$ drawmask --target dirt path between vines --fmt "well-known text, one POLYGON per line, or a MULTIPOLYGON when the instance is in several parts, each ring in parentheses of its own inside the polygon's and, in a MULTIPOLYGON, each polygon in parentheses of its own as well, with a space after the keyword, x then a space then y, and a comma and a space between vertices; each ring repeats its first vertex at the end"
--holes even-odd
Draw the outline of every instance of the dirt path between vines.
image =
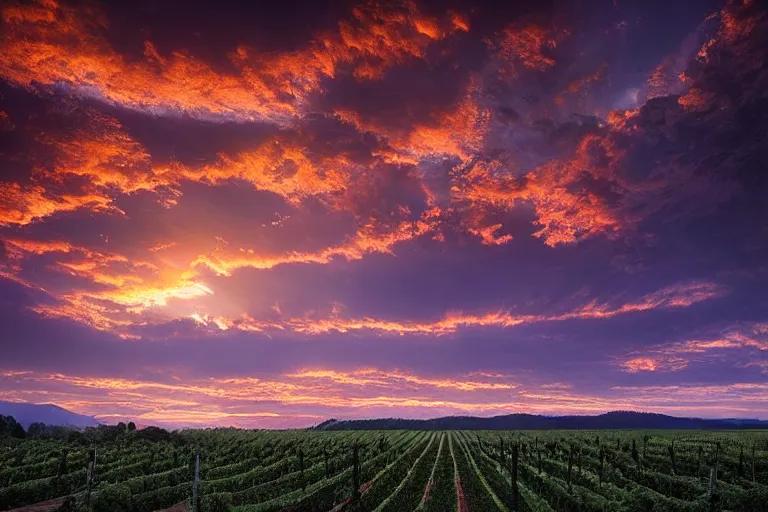
POLYGON ((63 504, 65 497, 60 497, 54 499, 22 507, 9 510, 8 512, 50 512, 58 508, 63 504))

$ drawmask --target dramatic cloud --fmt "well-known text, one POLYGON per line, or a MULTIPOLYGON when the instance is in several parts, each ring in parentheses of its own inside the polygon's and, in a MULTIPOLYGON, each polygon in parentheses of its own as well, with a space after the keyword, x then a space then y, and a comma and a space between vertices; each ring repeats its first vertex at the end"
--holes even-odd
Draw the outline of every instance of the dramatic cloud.
POLYGON ((179 12, 161 2, 149 13, 126 5, 41 0, 5 3, 0 12, 0 313, 7 330, 0 345, 0 399, 52 402, 111 421, 124 418, 175 425, 304 426, 334 416, 595 412, 624 409, 716 416, 761 415, 765 408, 766 321, 768 182, 762 169, 767 153, 768 17, 755 2, 730 0, 712 12, 697 4, 662 16, 650 3, 577 10, 566 2, 530 7, 458 6, 456 11, 423 2, 357 2, 318 14, 308 6, 241 12, 236 20, 219 10, 179 12))
POLYGON ((48 0, 29 5, 9 5, 2 10, 4 36, 1 43, 6 50, 0 60, 0 75, 13 83, 30 88, 40 86, 69 88, 76 94, 154 115, 189 115, 206 119, 244 121, 263 120, 285 124, 304 111, 310 95, 322 89, 324 81, 334 78, 347 68, 357 80, 379 79, 387 69, 424 56, 430 43, 469 28, 462 18, 455 14, 442 20, 423 15, 414 4, 406 1, 400 10, 389 11, 374 5, 358 6, 351 12, 351 19, 339 22, 338 31, 319 35, 296 52, 267 53, 242 45, 222 57, 234 71, 223 73, 181 48, 162 56, 151 41, 144 41, 144 58, 138 61, 128 59, 116 51, 106 38, 110 20, 92 8, 76 8, 48 0))
POLYGON ((697 364, 717 363, 727 361, 732 364, 736 362, 748 366, 762 366, 762 360, 765 356, 764 352, 768 352, 768 330, 764 324, 756 324, 750 327, 735 327, 727 329, 718 336, 710 339, 699 339, 677 342, 649 347, 645 352, 647 356, 628 359, 621 364, 627 372, 652 371, 674 371, 684 369, 690 365, 697 364))
POLYGON ((391 246, 427 232, 430 224, 420 221, 396 236, 361 238, 345 245, 315 253, 292 253, 282 256, 260 256, 250 251, 227 255, 226 249, 215 252, 213 258, 199 257, 190 263, 187 271, 161 270, 162 258, 156 257, 157 247, 148 248, 146 253, 159 263, 128 258, 119 254, 98 252, 61 241, 44 242, 14 239, 6 240, 7 263, 5 272, 25 278, 27 266, 32 267, 40 257, 61 256, 56 260, 50 260, 46 268, 50 271, 76 278, 68 288, 46 291, 56 302, 32 306, 33 310, 44 316, 67 318, 130 338, 140 337, 134 329, 181 319, 226 331, 232 328, 245 331, 282 331, 303 334, 342 333, 365 331, 376 333, 440 335, 455 333, 459 328, 488 327, 508 328, 526 324, 572 320, 606 319, 620 315, 661 309, 686 307, 725 295, 725 290, 711 282, 685 283, 664 288, 631 301, 598 302, 597 298, 563 312, 531 313, 502 310, 479 314, 451 312, 436 321, 388 320, 370 317, 349 318, 334 311, 328 318, 312 315, 301 318, 276 317, 272 311, 267 318, 254 318, 244 304, 231 303, 236 315, 228 317, 215 315, 215 306, 209 299, 218 300, 214 284, 207 284, 200 268, 211 270, 219 277, 230 277, 239 269, 249 268, 263 270, 286 264, 326 264, 334 257, 344 257, 348 260, 360 259, 370 252, 391 253, 391 246))

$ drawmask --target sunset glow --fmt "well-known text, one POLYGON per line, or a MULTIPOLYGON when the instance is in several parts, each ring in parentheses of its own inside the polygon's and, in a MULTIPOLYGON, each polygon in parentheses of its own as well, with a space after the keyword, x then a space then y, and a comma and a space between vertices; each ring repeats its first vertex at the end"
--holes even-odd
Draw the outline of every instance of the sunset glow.
POLYGON ((585 13, 566 2, 516 9, 420 2, 354 2, 343 7, 266 7, 260 12, 179 10, 175 2, 131 10, 129 3, 5 2, 0 9, 0 285, 0 400, 50 403, 109 422, 125 421, 170 426, 305 427, 332 418, 588 413, 633 410, 706 417, 768 417, 768 207, 765 171, 768 73, 768 16, 752 2, 737 0, 663 12, 641 3, 607 2, 603 9, 585 13))

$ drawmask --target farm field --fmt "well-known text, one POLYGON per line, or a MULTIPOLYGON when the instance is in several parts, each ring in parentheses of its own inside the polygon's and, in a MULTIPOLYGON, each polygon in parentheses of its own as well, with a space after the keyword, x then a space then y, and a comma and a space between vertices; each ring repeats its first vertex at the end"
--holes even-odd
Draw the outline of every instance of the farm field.
POLYGON ((768 510, 768 432, 762 431, 350 431, 253 431, 229 429, 189 430, 171 433, 160 430, 126 431, 99 437, 99 428, 65 439, 37 438, 0 440, 0 510, 49 511, 143 512, 191 510, 196 454, 200 454, 198 500, 200 512, 335 511, 528 511, 535 512, 562 511, 715 511, 758 512, 768 510))

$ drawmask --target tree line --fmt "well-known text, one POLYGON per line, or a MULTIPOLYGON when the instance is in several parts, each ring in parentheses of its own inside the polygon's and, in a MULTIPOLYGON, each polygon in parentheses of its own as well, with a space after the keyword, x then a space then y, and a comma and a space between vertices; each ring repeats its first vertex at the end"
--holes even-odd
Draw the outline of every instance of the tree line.
POLYGON ((163 441, 172 442, 179 441, 183 445, 183 439, 175 432, 170 432, 160 427, 150 426, 138 430, 134 422, 120 422, 115 425, 103 425, 81 428, 57 425, 50 425, 40 422, 31 423, 27 429, 12 416, 6 416, 0 415, 0 439, 14 438, 18 439, 33 438, 58 439, 73 443, 85 445, 96 442, 111 442, 129 433, 133 437, 153 442, 159 442, 163 441))

